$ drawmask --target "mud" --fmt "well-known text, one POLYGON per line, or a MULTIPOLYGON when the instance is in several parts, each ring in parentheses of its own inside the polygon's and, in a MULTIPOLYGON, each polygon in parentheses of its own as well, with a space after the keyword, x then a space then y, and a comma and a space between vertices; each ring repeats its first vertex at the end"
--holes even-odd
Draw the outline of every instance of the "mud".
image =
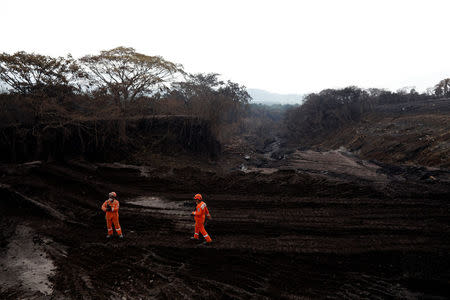
MULTIPOLYGON (((34 238, 37 234, 30 228, 24 225, 20 225, 16 227, 14 236, 9 242, 0 260, 0 266, 3 270, 0 273, 0 280, 2 283, 2 290, 4 290, 12 296, 18 294, 14 291, 21 290, 25 293, 20 295, 29 297, 36 296, 50 296, 54 290, 48 278, 54 275, 55 269, 53 262, 46 253, 45 247, 36 242, 34 238)), ((44 244, 50 242, 50 240, 44 240, 44 244)))
POLYGON ((450 174, 448 170, 406 167, 363 161, 341 149, 324 153, 307 151, 293 152, 284 159, 267 158, 270 172, 252 165, 244 158, 233 161, 236 166, 246 161, 252 172, 222 172, 182 165, 167 167, 156 165, 96 164, 83 161, 69 161, 65 163, 37 163, 30 165, 2 165, 0 171, 2 185, 0 251, 8 266, 2 270, 0 297, 7 299, 25 298, 104 299, 175 299, 198 298, 240 299, 365 298, 383 299, 390 298, 413 299, 421 298, 444 299, 450 297, 450 203, 450 174), (9 249, 19 238, 21 245, 35 256, 43 252, 44 261, 56 268, 44 267, 44 263, 30 263, 30 268, 39 274, 35 279, 44 285, 33 285, 31 291, 17 283, 26 281, 22 269, 14 269, 16 285, 9 280, 10 269, 25 259, 12 256, 9 249), (205 226, 214 243, 206 246, 190 241, 195 226, 190 212, 194 209, 192 194, 202 192, 213 218, 205 226), (107 240, 104 215, 100 207, 111 189, 118 193, 121 206, 120 222, 126 238, 107 240))

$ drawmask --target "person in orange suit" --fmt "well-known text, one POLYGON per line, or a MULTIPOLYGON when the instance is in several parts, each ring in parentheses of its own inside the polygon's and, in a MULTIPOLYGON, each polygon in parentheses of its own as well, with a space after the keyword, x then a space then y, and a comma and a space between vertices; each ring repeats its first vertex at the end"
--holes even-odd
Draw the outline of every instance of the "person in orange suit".
POLYGON ((112 224, 114 224, 115 229, 120 238, 123 238, 123 236, 121 228, 119 222, 119 213, 118 215, 119 207, 119 201, 116 199, 117 195, 115 192, 110 192, 109 195, 109 199, 104 202, 102 206, 102 210, 106 213, 106 220, 108 231, 107 238, 112 238, 113 234, 112 224))
POLYGON ((202 234, 206 241, 206 242, 203 243, 211 243, 212 241, 211 237, 209 236, 204 227, 205 217, 206 217, 211 220, 211 216, 205 202, 202 201, 202 197, 201 194, 197 194, 193 197, 196 202, 197 206, 196 205, 196 210, 192 212, 192 215, 194 215, 195 223, 195 231, 194 236, 190 239, 199 240, 199 233, 203 233, 202 234))

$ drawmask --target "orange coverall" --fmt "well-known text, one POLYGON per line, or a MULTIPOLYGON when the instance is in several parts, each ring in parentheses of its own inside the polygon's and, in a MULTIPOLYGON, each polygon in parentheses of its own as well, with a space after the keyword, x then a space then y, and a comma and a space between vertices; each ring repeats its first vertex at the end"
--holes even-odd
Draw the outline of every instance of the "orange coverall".
POLYGON ((115 199, 113 200, 111 199, 107 199, 102 206, 102 210, 107 213, 106 214, 106 219, 108 231, 108 235, 113 235, 112 223, 113 223, 117 233, 119 236, 122 235, 122 231, 119 222, 119 213, 118 215, 119 207, 119 201, 115 199), (111 206, 111 211, 107 211, 107 206, 111 206))
POLYGON ((195 223, 195 232, 194 237, 195 239, 199 239, 199 233, 200 231, 207 242, 212 242, 211 238, 210 237, 206 231, 204 227, 205 216, 209 217, 210 219, 210 215, 208 209, 203 201, 197 204, 196 209, 196 210, 191 213, 194 215, 195 223))

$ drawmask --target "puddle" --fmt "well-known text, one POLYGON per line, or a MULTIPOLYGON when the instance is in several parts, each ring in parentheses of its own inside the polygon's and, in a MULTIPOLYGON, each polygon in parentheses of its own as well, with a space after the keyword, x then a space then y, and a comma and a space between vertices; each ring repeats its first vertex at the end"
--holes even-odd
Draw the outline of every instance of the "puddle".
MULTIPOLYGON (((173 201, 167 200, 163 198, 152 196, 142 196, 126 202, 130 204, 138 205, 149 209, 153 211, 157 211, 161 213, 177 215, 184 215, 191 210, 187 204, 190 202, 186 201, 173 201)), ((195 205, 191 205, 193 210, 195 205)))
POLYGON ((0 260, 1 264, 0 281, 3 283, 1 288, 6 290, 11 288, 23 290, 27 292, 39 292, 47 296, 51 295, 53 291, 52 285, 49 281, 49 277, 53 275, 56 268, 55 267, 52 260, 46 254, 43 247, 33 242, 34 233, 32 229, 23 225, 17 226, 15 234, 7 246, 6 254, 0 260))
POLYGON ((124 164, 119 163, 115 162, 116 163, 99 163, 98 165, 105 167, 116 169, 131 169, 136 170, 140 172, 140 176, 145 177, 149 177, 150 168, 146 166, 140 166, 124 164))

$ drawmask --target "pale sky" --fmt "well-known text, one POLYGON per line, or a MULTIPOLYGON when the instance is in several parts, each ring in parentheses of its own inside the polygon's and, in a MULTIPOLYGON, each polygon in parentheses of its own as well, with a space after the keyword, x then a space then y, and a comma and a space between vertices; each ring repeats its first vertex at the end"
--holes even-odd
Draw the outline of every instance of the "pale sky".
POLYGON ((205 0, 106 1, 86 0, 0 0, 0 52, 14 53, 21 50, 55 56, 71 53, 75 58, 120 46, 133 47, 139 52, 149 55, 160 55, 173 62, 182 64, 188 73, 218 73, 249 88, 257 88, 279 93, 301 93, 316 92, 326 88, 337 88, 354 85, 364 88, 375 87, 395 90, 407 86, 415 86, 420 92, 450 75, 450 0, 317 0, 301 1, 229 0, 225 1, 205 0))

